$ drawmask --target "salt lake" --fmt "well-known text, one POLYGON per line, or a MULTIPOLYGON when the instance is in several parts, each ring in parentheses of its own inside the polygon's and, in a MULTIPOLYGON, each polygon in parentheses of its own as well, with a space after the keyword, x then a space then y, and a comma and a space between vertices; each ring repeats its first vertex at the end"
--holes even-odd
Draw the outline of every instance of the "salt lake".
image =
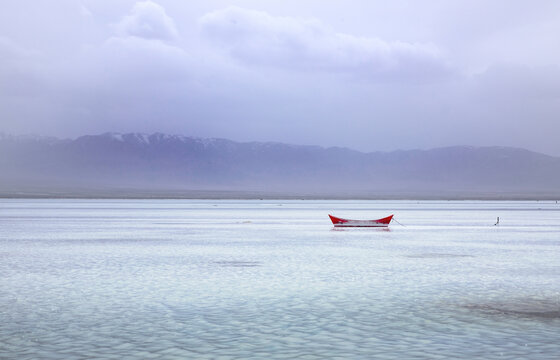
POLYGON ((69 199, 1 199, 0 204, 0 359, 83 359, 87 358, 228 359, 424 359, 473 358, 496 359, 558 359, 560 355, 560 205, 553 201, 403 201, 265 200, 91 200, 69 199), (396 221, 387 229, 374 228, 334 229, 328 218, 328 213, 345 218, 372 219, 394 214, 396 221))

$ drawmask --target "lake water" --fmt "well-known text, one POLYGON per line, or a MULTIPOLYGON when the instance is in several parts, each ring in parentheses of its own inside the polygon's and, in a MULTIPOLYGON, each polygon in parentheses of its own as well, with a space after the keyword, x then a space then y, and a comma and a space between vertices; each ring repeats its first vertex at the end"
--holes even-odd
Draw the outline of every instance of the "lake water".
POLYGON ((423 359, 476 358, 493 359, 560 359, 560 204, 551 202, 419 201, 87 200, 42 200, 0 199, 0 359, 156 358, 161 359, 335 359, 423 359), (362 219, 380 218, 392 213, 403 226, 393 222, 389 229, 334 229, 326 214, 362 219), (499 215, 501 224, 493 226, 499 215))

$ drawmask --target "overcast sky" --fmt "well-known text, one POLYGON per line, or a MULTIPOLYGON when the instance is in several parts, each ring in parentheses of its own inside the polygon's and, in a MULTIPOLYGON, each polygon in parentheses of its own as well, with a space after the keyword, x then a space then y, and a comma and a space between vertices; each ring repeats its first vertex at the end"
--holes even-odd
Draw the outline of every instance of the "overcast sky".
POLYGON ((342 146, 364 151, 429 148, 453 145, 491 145, 520 147, 560 156, 560 1, 364 1, 237 1, 17 0, 0 4, 0 132, 68 137, 106 132, 160 132, 202 137, 221 137, 239 141, 272 141, 329 146, 342 146))

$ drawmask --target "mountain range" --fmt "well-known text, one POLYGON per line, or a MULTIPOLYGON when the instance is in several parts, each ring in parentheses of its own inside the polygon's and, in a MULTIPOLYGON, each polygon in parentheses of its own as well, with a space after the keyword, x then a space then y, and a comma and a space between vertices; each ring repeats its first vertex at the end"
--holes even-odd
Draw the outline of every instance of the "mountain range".
POLYGON ((99 135, 85 135, 72 140, 43 137, 0 135, 0 196, 103 196, 222 197, 299 196, 337 198, 560 198, 560 158, 516 148, 456 146, 426 150, 414 150, 366 153, 338 147, 303 146, 269 142, 236 142, 224 139, 207 139, 157 133, 149 135, 136 133, 123 134, 107 133, 99 135))

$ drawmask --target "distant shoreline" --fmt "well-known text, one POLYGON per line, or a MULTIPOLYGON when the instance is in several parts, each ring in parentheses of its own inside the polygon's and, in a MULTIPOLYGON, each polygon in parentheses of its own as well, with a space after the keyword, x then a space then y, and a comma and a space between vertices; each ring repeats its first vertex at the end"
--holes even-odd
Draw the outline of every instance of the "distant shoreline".
POLYGON ((0 199, 68 199, 149 200, 283 200, 374 200, 449 201, 471 201, 475 200, 488 201, 560 201, 560 194, 550 193, 517 193, 513 192, 493 193, 471 193, 467 192, 447 193, 437 193, 433 192, 415 193, 398 192, 388 193, 334 193, 284 192, 221 190, 187 190, 183 191, 177 190, 164 191, 122 190, 111 190, 41 191, 0 191, 0 199))

